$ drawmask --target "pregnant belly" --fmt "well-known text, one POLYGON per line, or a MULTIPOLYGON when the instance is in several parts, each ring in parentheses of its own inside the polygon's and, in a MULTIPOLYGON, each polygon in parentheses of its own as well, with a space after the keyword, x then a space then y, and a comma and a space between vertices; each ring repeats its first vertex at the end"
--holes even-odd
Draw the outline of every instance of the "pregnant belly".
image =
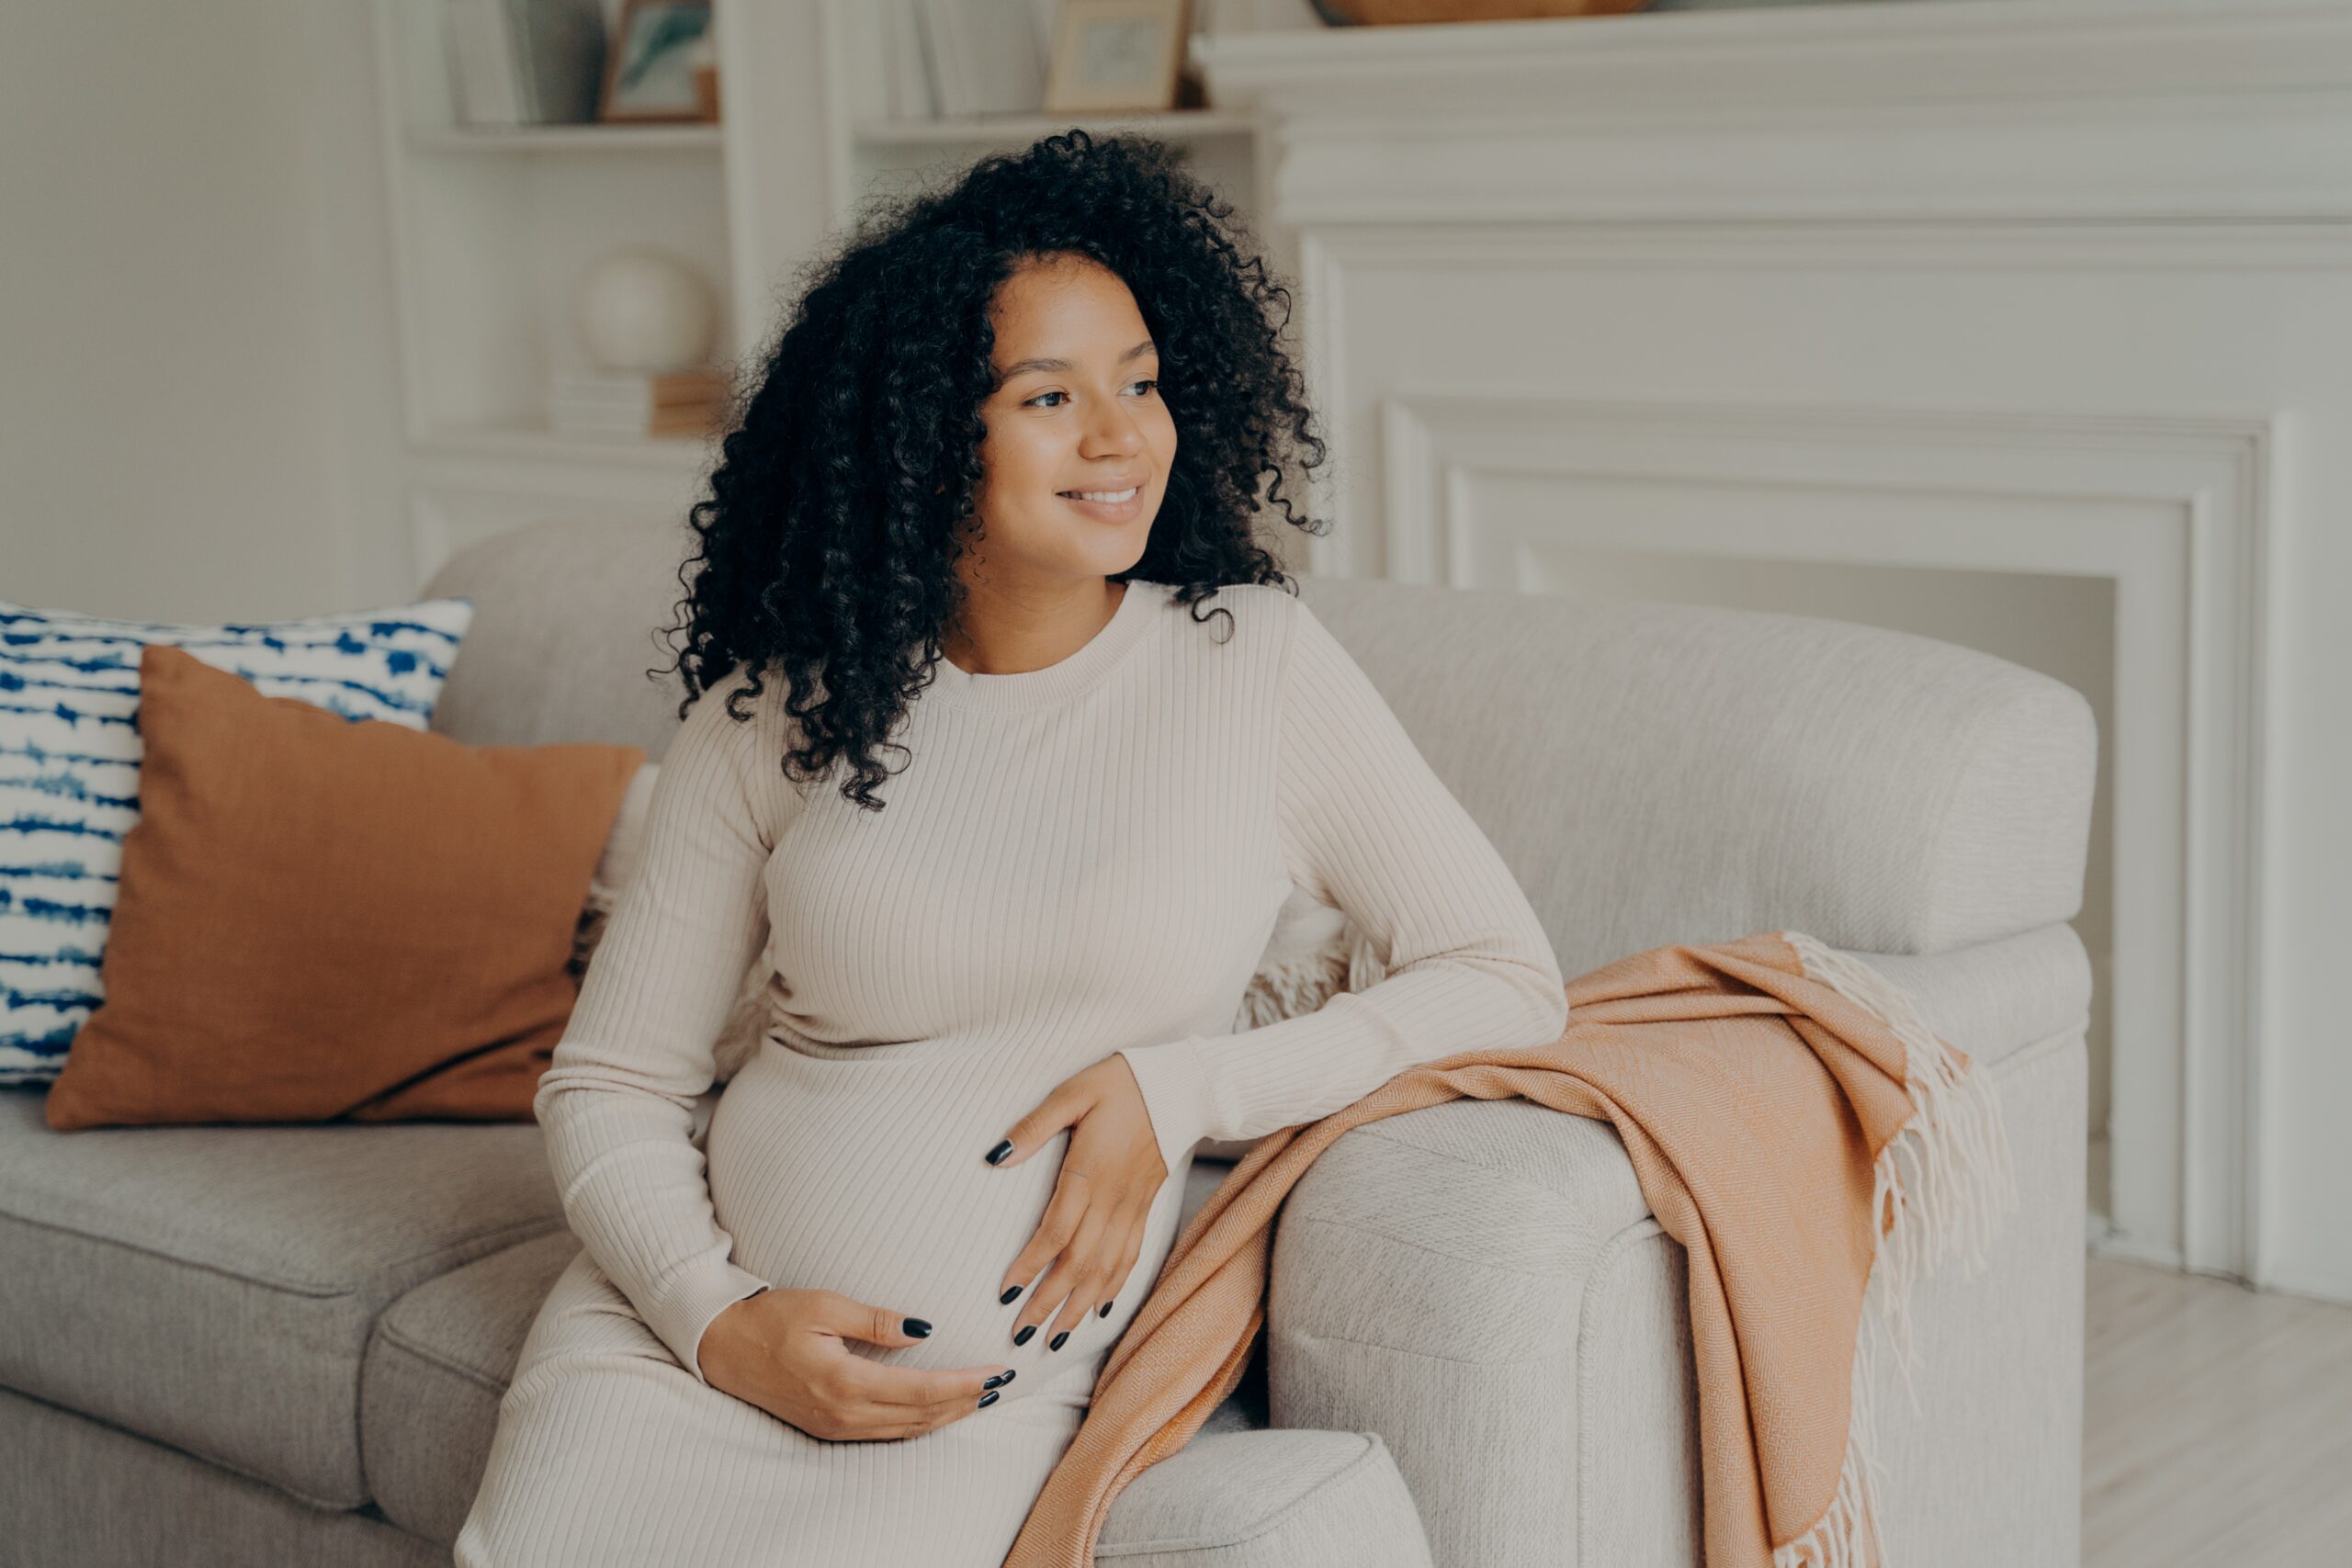
POLYGON ((1104 1318, 1093 1301, 1060 1351, 1047 1351, 1052 1316, 1024 1347, 1012 1344, 1012 1330, 1046 1266, 1011 1304, 998 1302, 999 1283, 1039 1224, 1055 1189, 1069 1134, 1064 1130, 1016 1167, 989 1167, 982 1156, 1061 1079, 1087 1063, 1023 1063, 1024 1054, 979 1046, 871 1061, 807 1055, 772 1038, 729 1084, 715 1108, 707 1142, 707 1177, 718 1224, 733 1237, 735 1262, 777 1287, 830 1289, 889 1312, 930 1320, 934 1332, 919 1345, 889 1349, 856 1342, 852 1348, 886 1363, 940 1368, 1012 1366, 1020 1371, 1006 1398, 1036 1397, 1057 1379, 1091 1389, 1090 1365, 1123 1334, 1174 1240, 1182 1179, 1166 1181, 1154 1203, 1141 1252, 1104 1318))

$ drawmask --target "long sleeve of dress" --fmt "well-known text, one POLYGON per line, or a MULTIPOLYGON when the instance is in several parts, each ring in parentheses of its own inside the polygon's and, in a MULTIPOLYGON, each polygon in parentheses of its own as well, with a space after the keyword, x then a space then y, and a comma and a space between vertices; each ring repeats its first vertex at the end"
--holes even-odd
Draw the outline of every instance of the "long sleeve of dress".
POLYGON ((1202 1137, 1242 1140, 1333 1113, 1418 1064, 1472 1048, 1513 1049, 1548 1043, 1565 1028, 1569 1010, 1556 957, 1533 908, 1496 849, 1422 757, 1377 689, 1328 628, 1299 601, 1282 676, 1280 759, 1275 790, 1281 838, 1294 885, 1348 913, 1385 953, 1387 977, 1358 993, 1336 992, 1316 1011, 1234 1033, 1193 1036, 1122 1051, 1140 1086, 1169 1171, 1202 1137))
POLYGON ((703 1330, 726 1307, 770 1284, 730 1261, 734 1240, 716 1222, 701 1151, 689 1139, 695 1102, 715 1079, 714 1044, 748 968, 768 938, 763 876, 784 807, 797 798, 781 778, 775 679, 759 698, 744 700, 750 722, 729 716, 725 699, 749 679, 741 669, 704 693, 673 738, 649 800, 640 866, 615 907, 534 1101, 566 1214, 584 1247, 685 1368, 707 1383, 697 1355, 703 1330))

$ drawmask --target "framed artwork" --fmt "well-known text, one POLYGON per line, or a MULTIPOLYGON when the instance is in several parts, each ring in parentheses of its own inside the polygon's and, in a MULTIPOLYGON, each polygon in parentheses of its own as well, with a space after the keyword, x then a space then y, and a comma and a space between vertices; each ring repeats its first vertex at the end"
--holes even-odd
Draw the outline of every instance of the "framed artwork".
POLYGON ((712 0, 623 0, 607 55, 599 108, 600 120, 624 122, 707 120, 717 118, 712 83, 712 0))
POLYGON ((1047 113, 1159 111, 1176 108, 1185 46, 1190 30, 1190 0, 1063 0, 1057 24, 1043 107, 1047 113))

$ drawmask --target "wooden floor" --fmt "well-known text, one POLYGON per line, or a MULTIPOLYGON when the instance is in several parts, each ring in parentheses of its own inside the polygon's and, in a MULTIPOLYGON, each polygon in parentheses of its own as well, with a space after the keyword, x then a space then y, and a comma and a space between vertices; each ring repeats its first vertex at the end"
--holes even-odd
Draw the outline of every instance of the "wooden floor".
POLYGON ((2086 1568, 2346 1568, 2352 1563, 2352 1309, 2096 1256, 2087 1259, 2083 1561, 2086 1568))

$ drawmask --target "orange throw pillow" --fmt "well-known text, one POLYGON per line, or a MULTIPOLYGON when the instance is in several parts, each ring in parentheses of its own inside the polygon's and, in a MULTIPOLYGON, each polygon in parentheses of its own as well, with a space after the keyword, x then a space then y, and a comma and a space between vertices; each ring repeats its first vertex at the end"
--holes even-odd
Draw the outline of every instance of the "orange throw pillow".
POLYGON ((566 964, 593 872, 643 750, 621 745, 474 746, 379 720, 351 720, 300 699, 265 696, 245 680, 160 642, 141 650, 140 818, 124 840, 120 884, 100 970, 103 1000, 80 1027, 46 1099, 46 1122, 57 1130, 130 1124, 404 1119, 530 1120, 532 1099, 578 994, 566 964))

